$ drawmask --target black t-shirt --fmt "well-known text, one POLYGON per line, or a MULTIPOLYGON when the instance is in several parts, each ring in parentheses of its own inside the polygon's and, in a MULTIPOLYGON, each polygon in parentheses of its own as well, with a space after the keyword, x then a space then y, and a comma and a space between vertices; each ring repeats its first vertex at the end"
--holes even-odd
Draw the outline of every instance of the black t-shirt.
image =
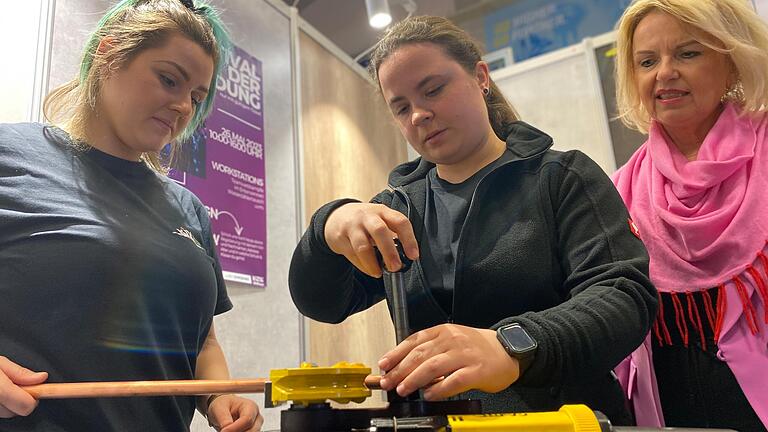
MULTIPOLYGON (((196 360, 215 315, 231 308, 213 243, 206 209, 192 193, 141 163, 120 159, 94 149, 84 151, 75 150, 62 130, 37 124, 0 125, 0 354, 32 370, 49 372, 49 382, 194 379, 196 360)), ((195 410, 194 397, 133 397, 115 398, 43 400, 30 416, 0 420, 0 431, 187 431, 195 410)))
POLYGON ((425 214, 424 220, 428 244, 421 245, 421 258, 426 277, 431 291, 438 303, 448 315, 452 315, 453 292, 455 285, 456 260, 461 232, 468 213, 475 190, 482 179, 495 168, 513 157, 507 150, 497 159, 484 167, 461 183, 451 183, 439 177, 436 168, 432 168, 426 176, 427 186, 425 214))

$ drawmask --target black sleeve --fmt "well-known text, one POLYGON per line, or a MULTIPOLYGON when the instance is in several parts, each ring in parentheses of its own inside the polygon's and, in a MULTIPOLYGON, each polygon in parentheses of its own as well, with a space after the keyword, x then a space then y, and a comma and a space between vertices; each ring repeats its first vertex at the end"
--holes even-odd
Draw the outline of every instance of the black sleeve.
MULTIPOLYGON (((373 278, 361 272, 344 257, 333 252, 326 243, 324 234, 327 218, 336 209, 345 204, 359 201, 351 199, 342 199, 328 203, 316 211, 312 217, 308 228, 302 237, 293 254, 289 271, 289 287, 292 298, 299 311, 306 316, 321 322, 338 323, 355 313, 367 309, 385 298, 384 284, 382 278, 373 278)), ((384 191, 375 197, 371 202, 386 204, 388 191, 384 191)))
POLYGON ((648 278, 648 255, 642 243, 630 230, 628 213, 618 193, 604 172, 584 154, 575 151, 567 153, 563 164, 554 164, 549 180, 541 183, 542 195, 551 197, 556 241, 559 249, 561 266, 565 277, 563 288, 567 300, 558 306, 539 312, 533 312, 505 320, 496 326, 509 322, 520 322, 537 341, 539 346, 533 363, 518 382, 524 385, 545 385, 568 381, 581 381, 605 374, 640 345, 654 320, 657 308, 656 290, 648 278))

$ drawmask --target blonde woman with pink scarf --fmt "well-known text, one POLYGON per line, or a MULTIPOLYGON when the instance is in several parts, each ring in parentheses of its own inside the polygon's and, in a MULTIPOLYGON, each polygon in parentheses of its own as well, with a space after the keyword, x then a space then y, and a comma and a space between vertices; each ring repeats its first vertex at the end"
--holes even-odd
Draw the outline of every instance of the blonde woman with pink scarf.
POLYGON ((639 425, 672 426, 733 428, 743 432, 768 429, 768 202, 768 29, 745 0, 637 0, 628 7, 617 26, 617 96, 621 116, 627 125, 648 134, 648 139, 612 177, 650 254, 650 275, 660 294, 659 315, 645 343, 616 369, 633 407, 639 425))

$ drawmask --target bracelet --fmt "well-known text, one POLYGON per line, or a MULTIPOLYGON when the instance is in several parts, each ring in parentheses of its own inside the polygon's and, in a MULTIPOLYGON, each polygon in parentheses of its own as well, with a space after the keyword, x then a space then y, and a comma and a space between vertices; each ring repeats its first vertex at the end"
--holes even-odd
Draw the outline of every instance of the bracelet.
POLYGON ((206 400, 206 405, 205 403, 206 409, 206 416, 212 402, 217 398, 221 396, 224 396, 224 394, 211 394, 206 400))

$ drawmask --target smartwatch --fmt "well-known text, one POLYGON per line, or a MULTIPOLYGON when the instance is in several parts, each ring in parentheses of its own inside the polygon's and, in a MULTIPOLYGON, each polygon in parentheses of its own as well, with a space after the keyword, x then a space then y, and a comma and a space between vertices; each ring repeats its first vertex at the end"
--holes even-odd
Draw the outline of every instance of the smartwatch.
POLYGON ((497 338, 510 356, 518 360, 520 372, 520 376, 530 366, 535 356, 537 348, 537 343, 519 323, 514 323, 501 326, 497 330, 497 338))

